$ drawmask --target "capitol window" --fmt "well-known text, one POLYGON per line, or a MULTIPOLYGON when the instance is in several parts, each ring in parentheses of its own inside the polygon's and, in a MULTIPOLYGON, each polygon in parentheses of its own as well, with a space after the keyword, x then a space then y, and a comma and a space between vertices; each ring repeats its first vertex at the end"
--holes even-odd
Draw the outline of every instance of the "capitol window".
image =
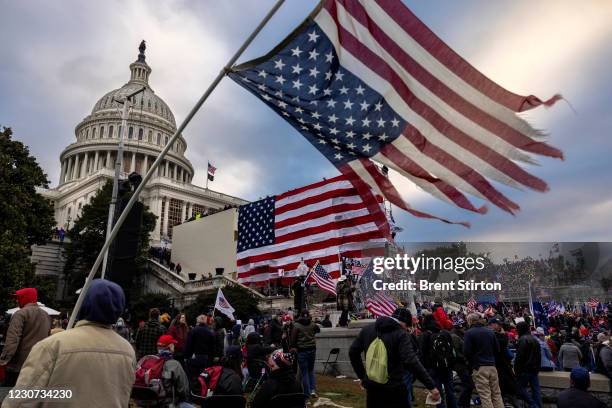
POLYGON ((152 132, 153 131, 149 130, 148 135, 148 143, 152 143, 152 132))
POLYGON ((161 133, 158 133, 157 136, 157 145, 160 145, 161 143, 161 133))
POLYGON ((128 132, 128 139, 132 139, 133 137, 133 127, 130 126, 128 132))
POLYGON ((165 144, 163 145, 167 145, 169 140, 169 137, 167 136, 165 136, 165 144))
POLYGON ((139 130, 138 136, 138 140, 141 141, 143 140, 143 135, 144 131, 141 127, 139 130))
POLYGON ((92 139, 95 139, 96 137, 96 128, 93 128, 92 131, 92 139))
POLYGON ((105 130, 104 126, 101 126, 100 129, 100 137, 101 139, 104 138, 104 130, 105 130))
POLYGON ((111 138, 113 137, 114 126, 111 125, 109 128, 109 132, 108 137, 111 138))
POLYGON ((89 129, 86 129, 86 137, 84 138, 89 139, 89 129))

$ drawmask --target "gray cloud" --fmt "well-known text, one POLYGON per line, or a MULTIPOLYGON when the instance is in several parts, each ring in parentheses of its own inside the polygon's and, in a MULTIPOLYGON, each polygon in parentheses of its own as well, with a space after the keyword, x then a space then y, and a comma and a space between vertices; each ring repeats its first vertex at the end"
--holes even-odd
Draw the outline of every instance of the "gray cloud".
MULTIPOLYGON (((117 2, 6 2, 0 15, 0 92, 0 124, 13 127, 17 138, 27 143, 55 185, 59 174, 59 152, 74 139, 74 126, 87 115, 100 96, 128 81, 128 65, 136 58, 136 46, 143 37, 148 40, 147 60, 153 69, 151 85, 173 110, 178 122, 182 120, 218 71, 274 1, 243 1, 224 2, 149 1, 117 2)), ((417 219, 395 210, 396 218, 405 229, 400 240, 459 240, 463 239, 536 240, 612 239, 612 233, 606 227, 612 217, 612 194, 609 185, 612 120, 606 111, 612 102, 612 83, 597 80, 608 76, 612 50, 597 45, 595 33, 588 45, 571 44, 581 50, 579 59, 563 56, 563 64, 550 67, 543 61, 521 60, 514 47, 524 47, 527 55, 541 49, 542 60, 555 44, 539 32, 535 23, 517 25, 504 16, 521 17, 525 7, 514 2, 467 1, 460 4, 436 1, 411 4, 413 11, 469 60, 483 65, 486 73, 505 84, 519 85, 543 96, 562 90, 579 114, 575 116, 563 102, 549 110, 540 109, 528 117, 551 133, 551 142, 566 151, 566 162, 542 159, 542 165, 529 170, 550 182, 551 193, 505 191, 524 208, 515 218, 494 209, 485 216, 474 216, 450 207, 409 186, 402 190, 415 207, 453 219, 472 221, 472 230, 417 219), (529 28, 538 34, 530 44, 511 43, 513 26, 518 33, 529 28), (502 26, 505 39, 498 39, 502 26), (516 78, 507 74, 515 70, 516 78)), ((212 161, 219 170, 212 188, 249 199, 274 194, 338 174, 336 169, 294 130, 262 103, 228 79, 224 80, 186 130, 187 154, 196 169, 196 183, 204 184, 206 161, 212 161)), ((318 2, 287 2, 241 60, 261 56, 289 33, 318 2)), ((567 9, 565 5, 547 4, 537 6, 558 15, 567 9)), ((572 21, 587 24, 578 14, 572 21)))

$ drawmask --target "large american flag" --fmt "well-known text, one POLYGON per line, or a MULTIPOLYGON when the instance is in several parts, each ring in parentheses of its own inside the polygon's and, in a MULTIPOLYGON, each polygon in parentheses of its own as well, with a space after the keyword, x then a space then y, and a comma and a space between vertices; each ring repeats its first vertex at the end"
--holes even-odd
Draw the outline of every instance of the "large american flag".
POLYGON ((339 254, 351 257, 361 257, 364 250, 383 247, 386 240, 378 227, 374 216, 357 191, 344 176, 338 176, 278 195, 247 204, 239 208, 237 254, 238 281, 242 283, 262 283, 279 277, 278 270, 283 270, 283 277, 287 279, 297 277, 297 268, 302 260, 308 265, 314 265, 317 260, 335 280, 339 277, 341 268, 339 254))
POLYGON ((562 158, 562 152, 542 141, 543 133, 533 128, 516 113, 544 104, 551 106, 560 96, 543 101, 534 96, 523 96, 512 93, 490 80, 451 49, 426 26, 399 0, 325 0, 300 26, 267 55, 233 68, 229 76, 263 101, 291 124, 347 177, 367 200, 372 189, 396 205, 419 217, 438 218, 429 214, 415 210, 403 199, 391 181, 378 171, 373 161, 397 171, 431 194, 455 206, 479 213, 486 213, 486 207, 473 205, 466 194, 488 201, 511 214, 520 207, 496 188, 492 181, 518 188, 547 191, 547 183, 522 169, 517 163, 535 164, 532 154, 562 158))
POLYGON ((336 281, 333 280, 328 272, 324 269, 318 260, 313 269, 309 279, 312 279, 317 285, 321 289, 335 296, 336 296, 336 281))

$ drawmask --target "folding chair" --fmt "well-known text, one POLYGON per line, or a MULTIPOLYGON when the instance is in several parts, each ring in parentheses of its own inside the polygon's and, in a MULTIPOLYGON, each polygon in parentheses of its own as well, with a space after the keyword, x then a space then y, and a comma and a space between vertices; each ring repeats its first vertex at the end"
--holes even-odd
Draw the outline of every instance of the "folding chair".
POLYGON ((327 360, 324 364, 324 369, 322 374, 325 375, 326 370, 328 365, 334 365, 337 363, 340 351, 340 349, 338 348, 332 348, 329 353, 327 360), (330 361, 331 357, 334 356, 335 354, 335 359, 332 361, 330 361))
POLYGON ((270 408, 306 408, 306 399, 304 393, 291 393, 289 394, 280 394, 273 397, 270 402, 270 408))
POLYGON ((213 395, 209 397, 204 397, 197 395, 192 392, 191 395, 193 402, 203 408, 246 408, 246 399, 241 395, 213 395))

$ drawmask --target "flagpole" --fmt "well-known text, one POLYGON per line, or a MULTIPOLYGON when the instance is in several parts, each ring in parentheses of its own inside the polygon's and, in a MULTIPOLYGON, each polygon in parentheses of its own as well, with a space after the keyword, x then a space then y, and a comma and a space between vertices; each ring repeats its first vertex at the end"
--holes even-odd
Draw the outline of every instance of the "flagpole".
POLYGON ((72 313, 68 324, 67 329, 71 329, 74 325, 76 318, 84 300, 86 294, 107 250, 117 234, 143 189, 167 154, 175 142, 213 91, 235 63, 245 50, 252 42, 284 2, 284 0, 278 0, 275 4, 241 46, 222 69, 188 114, 147 172, 139 186, 134 192, 120 216, 111 231, 99 253, 87 277, 72 313))

